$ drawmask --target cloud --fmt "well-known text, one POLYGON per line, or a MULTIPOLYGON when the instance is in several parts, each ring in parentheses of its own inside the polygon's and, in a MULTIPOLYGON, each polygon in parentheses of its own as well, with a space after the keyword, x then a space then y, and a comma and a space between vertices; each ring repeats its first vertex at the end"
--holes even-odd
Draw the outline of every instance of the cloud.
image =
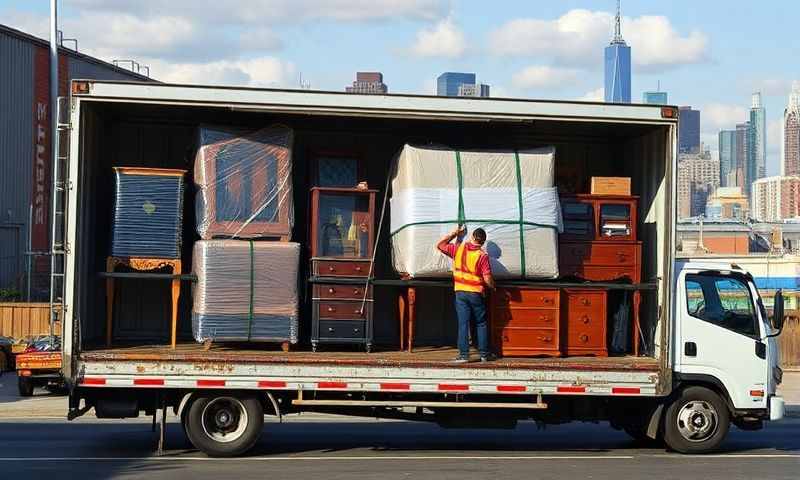
POLYGON ((102 11, 150 16, 167 15, 186 15, 189 11, 193 17, 206 19, 220 25, 249 23, 258 24, 295 23, 312 20, 357 21, 393 20, 399 18, 432 21, 445 17, 449 8, 449 1, 445 0, 222 0, 74 0, 70 3, 90 11, 102 11))
MULTIPOLYGON (((489 50, 498 55, 548 58, 557 64, 579 67, 599 64, 603 59, 598 47, 609 43, 614 16, 607 12, 573 9, 554 20, 527 18, 511 20, 489 34, 489 50)), ((632 61, 641 71, 662 71, 682 65, 705 62, 709 57, 708 39, 702 32, 695 30, 683 35, 674 29, 668 18, 661 16, 643 16, 623 19, 623 36, 632 48, 632 61)))
POLYGON ((698 107, 701 113, 701 131, 711 134, 716 134, 723 129, 735 129, 736 124, 749 120, 749 110, 739 105, 735 105, 716 103, 710 103, 698 107))
POLYGON ((581 101, 600 102, 604 101, 604 87, 601 87, 590 91, 580 97, 576 98, 576 100, 581 101))
POLYGON ((448 18, 439 22, 430 28, 424 28, 417 32, 415 40, 410 49, 412 55, 420 57, 433 57, 456 58, 462 56, 466 49, 466 38, 462 31, 453 23, 452 19, 448 18))
POLYGON ((750 82, 748 86, 750 91, 753 92, 760 91, 765 96, 782 96, 787 97, 791 93, 792 85, 792 80, 784 78, 767 78, 750 82))
POLYGON ((283 61, 277 58, 265 56, 246 60, 224 60, 206 63, 169 63, 161 61, 156 61, 150 66, 155 70, 160 72, 158 79, 170 83, 215 84, 260 87, 284 87, 292 85, 296 81, 297 69, 293 63, 283 61))
POLYGON ((512 76, 512 83, 515 87, 523 89, 560 89, 575 83, 579 79, 578 71, 573 69, 565 69, 542 65, 528 66, 512 76))

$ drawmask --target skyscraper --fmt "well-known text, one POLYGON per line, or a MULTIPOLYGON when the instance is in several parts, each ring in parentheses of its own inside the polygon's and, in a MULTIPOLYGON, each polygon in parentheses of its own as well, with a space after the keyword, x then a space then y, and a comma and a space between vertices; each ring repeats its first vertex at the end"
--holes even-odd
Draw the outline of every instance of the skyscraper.
POLYGON ((749 121, 736 125, 736 181, 735 185, 728 185, 741 187, 742 191, 746 194, 745 188, 749 188, 750 182, 748 176, 748 162, 750 149, 749 145, 751 138, 750 125, 749 121))
POLYGON ((752 95, 752 102, 749 119, 751 131, 750 133, 749 154, 751 158, 748 159, 749 177, 749 182, 746 186, 746 193, 749 197, 751 184, 758 179, 766 176, 766 122, 765 109, 761 103, 761 92, 757 92, 752 95))
POLYGON ((381 72, 357 72, 356 79, 351 86, 346 87, 346 92, 349 93, 372 94, 384 94, 388 93, 388 86, 383 83, 383 76, 381 72))
POLYGON ((719 149, 720 171, 720 186, 724 187, 736 185, 736 131, 734 130, 721 130, 719 133, 719 149))
POLYGON ((678 131, 679 153, 690 153, 692 154, 700 152, 700 111, 692 109, 690 106, 679 107, 678 126, 678 131))
POLYGON ((457 96, 466 97, 490 97, 490 86, 485 84, 465 84, 467 83, 459 85, 458 92, 457 96))
POLYGON ((476 75, 473 73, 451 72, 446 72, 437 77, 437 96, 459 96, 459 89, 463 84, 476 85, 476 75))
POLYGON ((800 175, 800 82, 795 81, 793 84, 787 107, 784 112, 783 135, 783 154, 782 169, 783 175, 791 176, 800 175))
POLYGON ((618 0, 615 21, 614 37, 609 45, 605 48, 604 57, 605 72, 604 93, 606 102, 623 103, 631 103, 631 50, 622 37, 621 30, 621 15, 620 2, 618 0))
POLYGON ((655 91, 647 91, 643 92, 642 103, 647 104, 658 104, 663 105, 668 104, 668 96, 667 92, 655 91))

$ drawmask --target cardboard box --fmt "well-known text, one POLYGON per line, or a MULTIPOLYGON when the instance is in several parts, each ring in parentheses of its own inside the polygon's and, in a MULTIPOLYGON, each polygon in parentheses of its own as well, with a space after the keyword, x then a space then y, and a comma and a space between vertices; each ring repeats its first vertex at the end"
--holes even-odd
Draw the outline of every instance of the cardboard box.
POLYGON ((591 188, 590 193, 597 195, 631 195, 631 181, 630 177, 591 177, 591 188))

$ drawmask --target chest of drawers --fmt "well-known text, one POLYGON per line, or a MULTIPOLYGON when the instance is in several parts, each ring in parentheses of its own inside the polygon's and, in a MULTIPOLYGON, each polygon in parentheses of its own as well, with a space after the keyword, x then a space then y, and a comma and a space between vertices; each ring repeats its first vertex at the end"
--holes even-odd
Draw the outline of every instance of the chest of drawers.
POLYGON ((588 355, 607 356, 607 291, 597 289, 571 289, 563 289, 562 300, 562 327, 561 331, 562 349, 566 355, 588 355))
POLYGON ((555 289, 500 288, 491 294, 489 302, 493 344, 500 354, 506 356, 560 356, 560 291, 555 289))
POLYGON ((368 352, 371 351, 373 339, 372 325, 373 307, 372 288, 361 284, 354 283, 351 279, 326 278, 323 283, 314 283, 312 289, 312 330, 311 334, 312 350, 316 351, 320 344, 363 344, 368 352))
POLYGON ((575 276, 585 280, 596 281, 608 281, 626 279, 634 283, 640 283, 642 266, 641 267, 642 246, 640 241, 629 242, 589 241, 585 242, 563 241, 559 245, 559 268, 561 276, 575 276))

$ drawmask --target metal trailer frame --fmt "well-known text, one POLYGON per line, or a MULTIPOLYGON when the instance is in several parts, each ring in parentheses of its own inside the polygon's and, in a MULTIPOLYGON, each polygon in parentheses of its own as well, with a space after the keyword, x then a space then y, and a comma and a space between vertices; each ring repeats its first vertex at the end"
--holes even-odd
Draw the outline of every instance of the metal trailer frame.
MULTIPOLYGON (((675 230, 676 129, 678 108, 649 105, 478 98, 454 98, 413 95, 357 95, 335 92, 196 86, 81 80, 74 80, 72 86, 68 204, 77 206, 81 147, 80 119, 83 102, 109 102, 221 107, 234 110, 414 119, 435 119, 486 122, 534 122, 545 119, 579 122, 609 122, 669 126, 666 149, 665 179, 659 189, 664 205, 657 223, 665 243, 659 279, 661 346, 657 369, 522 369, 483 367, 433 368, 323 365, 280 363, 175 361, 166 359, 152 360, 83 360, 74 349, 75 331, 73 324, 76 313, 72 305, 76 293, 75 254, 67 255, 64 328, 63 335, 64 374, 71 387, 168 389, 180 390, 219 389, 465 394, 470 393, 522 395, 665 396, 672 390, 672 357, 669 339, 672 333, 672 286, 675 230)), ((67 212, 68 246, 76 243, 77 208, 67 212)))

